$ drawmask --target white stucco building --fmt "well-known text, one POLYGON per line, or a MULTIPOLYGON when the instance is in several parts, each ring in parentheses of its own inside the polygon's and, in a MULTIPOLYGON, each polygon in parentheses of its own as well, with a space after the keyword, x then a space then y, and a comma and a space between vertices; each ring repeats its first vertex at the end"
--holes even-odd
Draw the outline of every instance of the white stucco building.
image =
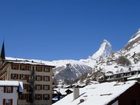
POLYGON ((18 105, 18 94, 21 94, 23 91, 23 83, 18 81, 8 81, 4 80, 6 81, 0 81, 0 105, 18 105))

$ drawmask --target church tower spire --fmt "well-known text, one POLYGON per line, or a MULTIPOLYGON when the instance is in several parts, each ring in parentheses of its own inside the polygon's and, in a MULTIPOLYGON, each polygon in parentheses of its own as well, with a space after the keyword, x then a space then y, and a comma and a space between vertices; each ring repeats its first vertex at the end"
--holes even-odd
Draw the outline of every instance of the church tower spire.
POLYGON ((3 42, 0 54, 0 58, 1 60, 5 60, 5 49, 4 42, 3 42))

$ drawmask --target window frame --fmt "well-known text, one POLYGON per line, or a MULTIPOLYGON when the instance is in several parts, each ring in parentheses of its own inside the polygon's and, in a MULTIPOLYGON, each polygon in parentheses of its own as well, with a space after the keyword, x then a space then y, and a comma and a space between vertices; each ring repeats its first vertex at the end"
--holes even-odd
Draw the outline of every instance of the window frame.
POLYGON ((50 94, 43 94, 43 100, 50 100, 50 94))
POLYGON ((42 100, 43 98, 42 94, 35 94, 35 100, 42 100))
POLYGON ((19 70, 20 65, 17 63, 12 63, 11 65, 11 69, 14 70, 19 70))
POLYGON ((43 76, 43 81, 50 81, 50 76, 43 76))
POLYGON ((13 93, 13 86, 4 86, 4 88, 3 92, 6 93, 13 93))
POLYGON ((50 90, 50 85, 43 85, 43 90, 50 90))

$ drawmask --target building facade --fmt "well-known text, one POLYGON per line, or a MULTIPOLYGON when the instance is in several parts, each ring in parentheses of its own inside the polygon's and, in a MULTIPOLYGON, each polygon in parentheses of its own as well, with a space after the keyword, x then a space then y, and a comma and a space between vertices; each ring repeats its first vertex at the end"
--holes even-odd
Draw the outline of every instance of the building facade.
POLYGON ((0 81, 0 105, 17 105, 18 99, 18 95, 22 94, 23 90, 23 83, 18 81, 0 81))
POLYGON ((22 81, 24 86, 24 89, 23 94, 19 95, 18 104, 19 105, 51 105, 52 91, 52 74, 53 76, 52 68, 55 66, 50 66, 43 63, 33 62, 35 61, 19 60, 6 60, 6 59, 1 61, 0 70, 0 79, 3 80, 13 80, 22 81))

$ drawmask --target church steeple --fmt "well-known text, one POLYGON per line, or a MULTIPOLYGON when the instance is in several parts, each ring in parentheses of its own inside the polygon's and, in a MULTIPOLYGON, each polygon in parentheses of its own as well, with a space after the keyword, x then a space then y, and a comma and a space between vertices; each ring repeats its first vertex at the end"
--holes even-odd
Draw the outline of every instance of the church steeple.
POLYGON ((5 60, 5 49, 4 42, 3 42, 0 54, 0 58, 1 60, 5 60))

